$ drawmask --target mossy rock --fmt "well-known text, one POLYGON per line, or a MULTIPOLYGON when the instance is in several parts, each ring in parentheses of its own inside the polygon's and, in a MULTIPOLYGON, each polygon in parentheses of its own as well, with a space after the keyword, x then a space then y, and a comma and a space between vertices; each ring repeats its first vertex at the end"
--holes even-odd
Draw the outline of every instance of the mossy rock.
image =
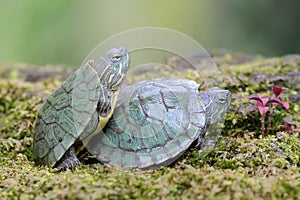
MULTIPOLYGON (((157 170, 144 171, 134 170, 130 171, 96 164, 83 164, 73 171, 68 170, 60 173, 56 173, 46 167, 38 167, 34 165, 32 155, 32 140, 34 123, 37 110, 47 95, 51 93, 75 68, 66 68, 62 66, 31 66, 24 64, 18 64, 0 67, 0 187, 0 199, 7 199, 152 199, 300 199, 300 166, 299 139, 297 135, 291 136, 283 132, 280 128, 284 116, 296 121, 299 128, 300 118, 299 114, 300 76, 300 55, 294 55, 272 58, 267 58, 238 53, 224 52, 213 52, 212 56, 222 72, 220 77, 207 77, 207 87, 212 82, 232 92, 232 102, 226 118, 221 138, 214 143, 215 147, 201 151, 191 148, 176 162, 170 166, 157 170), (259 116, 254 103, 248 101, 247 96, 254 93, 264 96, 271 94, 268 85, 272 83, 289 88, 284 93, 283 98, 290 103, 291 107, 288 111, 280 108, 275 112, 270 134, 265 138, 261 138, 259 116)), ((176 58, 177 69, 182 72, 182 76, 201 82, 201 78, 194 70, 186 70, 186 63, 176 58)), ((173 76, 168 72, 158 70, 155 76, 150 73, 142 73, 129 77, 128 82, 152 78, 159 76, 173 76)))

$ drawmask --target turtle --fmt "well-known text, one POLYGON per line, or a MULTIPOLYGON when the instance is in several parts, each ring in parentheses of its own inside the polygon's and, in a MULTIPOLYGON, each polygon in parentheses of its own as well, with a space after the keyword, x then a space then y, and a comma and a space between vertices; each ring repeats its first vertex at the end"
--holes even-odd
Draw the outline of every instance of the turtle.
POLYGON ((49 95, 38 111, 35 126, 33 142, 33 154, 34 160, 37 165, 46 165, 58 169, 59 171, 67 168, 72 169, 81 164, 76 155, 82 150, 94 133, 99 132, 105 125, 112 115, 119 93, 121 83, 125 79, 130 63, 130 58, 128 52, 123 46, 119 48, 113 48, 106 52, 95 64, 93 60, 88 61, 77 70, 70 75, 54 92, 49 95))
POLYGON ((204 137, 208 127, 219 122, 226 112, 230 104, 231 98, 230 91, 216 87, 211 88, 206 91, 199 91, 199 85, 195 81, 179 78, 160 78, 156 79, 142 81, 128 86, 122 89, 114 112, 112 117, 101 133, 97 133, 89 142, 86 149, 92 154, 102 163, 118 167, 130 169, 134 168, 145 169, 154 169, 169 165, 179 158, 193 143, 199 148, 205 139, 204 137))

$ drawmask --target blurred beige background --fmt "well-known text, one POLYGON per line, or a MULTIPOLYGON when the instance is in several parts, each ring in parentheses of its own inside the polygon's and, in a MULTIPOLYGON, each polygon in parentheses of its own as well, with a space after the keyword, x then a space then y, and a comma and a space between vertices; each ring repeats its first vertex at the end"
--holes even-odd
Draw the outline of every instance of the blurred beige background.
POLYGON ((149 1, 143 0, 56 0, 47 1, 35 0, 16 0, 12 1, 0 0, 0 63, 24 62, 42 65, 50 64, 79 65, 85 57, 98 43, 115 34, 129 29, 148 26, 162 27, 177 30, 192 37, 207 49, 225 48, 234 51, 240 51, 253 54, 260 54, 269 56, 300 52, 300 11, 300 1, 295 0, 285 1, 276 0, 270 1, 253 0, 249 1, 227 0, 181 0, 153 0, 149 1))

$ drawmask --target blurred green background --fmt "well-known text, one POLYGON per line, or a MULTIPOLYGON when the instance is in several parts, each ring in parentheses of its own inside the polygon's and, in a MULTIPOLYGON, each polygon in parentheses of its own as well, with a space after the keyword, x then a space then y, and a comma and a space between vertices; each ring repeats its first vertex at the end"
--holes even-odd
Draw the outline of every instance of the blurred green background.
POLYGON ((49 1, 35 0, 18 0, 10 1, 0 0, 0 63, 23 62, 42 65, 51 64, 79 65, 88 53, 100 42, 113 35, 126 30, 139 27, 150 26, 169 28, 185 33, 195 39, 207 49, 225 48, 234 51, 271 56, 281 55, 291 53, 300 53, 300 1, 296 0, 283 1, 279 0, 254 0, 250 1, 230 0, 187 0, 183 1, 175 0, 121 0, 117 1, 113 0, 53 0, 49 1))

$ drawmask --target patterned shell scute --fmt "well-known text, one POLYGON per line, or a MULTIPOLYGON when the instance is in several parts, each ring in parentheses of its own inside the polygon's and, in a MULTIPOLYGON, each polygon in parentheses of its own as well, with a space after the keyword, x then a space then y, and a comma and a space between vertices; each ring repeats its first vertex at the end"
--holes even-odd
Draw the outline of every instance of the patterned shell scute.
MULTIPOLYGON (((100 95, 99 90, 100 85, 98 75, 92 68, 91 63, 86 64, 72 74, 70 76, 57 90, 50 94, 38 112, 35 128, 33 151, 35 160, 37 164, 45 164, 51 167, 61 158, 67 149, 80 137, 84 130, 91 121, 96 121, 92 118, 98 117, 94 114, 97 106, 97 101, 100 95)), ((92 123, 93 126, 97 126, 97 123, 92 123)), ((90 129, 94 129, 97 127, 93 127, 90 129)))
POLYGON ((127 87, 121 90, 120 98, 116 107, 114 114, 102 133, 96 135, 89 143, 88 148, 96 156, 98 160, 111 165, 127 168, 133 168, 150 169, 170 164, 180 156, 200 135, 203 131, 206 125, 205 108, 199 97, 198 89, 199 85, 192 81, 184 79, 156 79, 148 81, 143 81, 127 87))

